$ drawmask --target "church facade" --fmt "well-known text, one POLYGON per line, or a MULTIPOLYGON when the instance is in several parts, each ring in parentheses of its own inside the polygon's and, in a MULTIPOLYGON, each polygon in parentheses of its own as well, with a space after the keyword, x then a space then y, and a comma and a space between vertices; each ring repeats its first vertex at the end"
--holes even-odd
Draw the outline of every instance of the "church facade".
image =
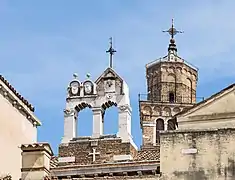
MULTIPOLYGON (((139 150, 136 145, 131 134, 132 109, 130 103, 128 83, 112 68, 112 64, 93 82, 88 75, 86 80, 80 80, 75 73, 67 89, 66 105, 64 111, 64 135, 59 146, 59 155, 55 157, 48 143, 22 144, 22 180, 55 179, 72 180, 81 179, 85 180, 98 179, 122 179, 137 180, 141 179, 150 180, 214 180, 235 179, 235 165, 234 160, 235 144, 235 85, 230 86, 207 99, 197 102, 196 91, 199 70, 177 55, 177 50, 174 35, 181 32, 176 30, 173 25, 168 31, 171 37, 167 55, 146 65, 147 94, 145 99, 139 98, 139 109, 143 143, 139 150), (93 113, 93 131, 91 136, 83 137, 78 137, 76 125, 79 120, 79 112, 86 108, 90 108, 93 113), (105 110, 115 105, 118 109, 118 133, 113 135, 104 135, 103 128, 105 110)), ((111 59, 115 51, 111 44, 109 51, 111 59)))
POLYGON ((1 110, 0 117, 0 141, 1 147, 0 152, 0 180, 4 177, 12 177, 12 179, 19 179, 21 176, 22 159, 21 154, 21 149, 19 148, 21 144, 30 143, 37 143, 37 127, 41 125, 40 121, 37 118, 34 113, 34 108, 23 96, 19 94, 7 80, 0 74, 0 106, 1 110))

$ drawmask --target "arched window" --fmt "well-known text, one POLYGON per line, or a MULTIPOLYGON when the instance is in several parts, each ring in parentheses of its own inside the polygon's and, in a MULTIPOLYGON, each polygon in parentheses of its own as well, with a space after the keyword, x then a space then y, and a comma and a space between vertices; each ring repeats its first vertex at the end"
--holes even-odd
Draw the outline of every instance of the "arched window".
POLYGON ((175 97, 173 92, 170 92, 169 95, 169 101, 170 103, 174 103, 175 101, 175 97))
POLYGON ((173 119, 171 119, 167 121, 167 130, 175 130, 176 128, 175 120, 173 119))
POLYGON ((156 143, 158 143, 159 145, 160 141, 160 131, 163 130, 164 130, 164 120, 162 119, 157 119, 156 124, 156 143))

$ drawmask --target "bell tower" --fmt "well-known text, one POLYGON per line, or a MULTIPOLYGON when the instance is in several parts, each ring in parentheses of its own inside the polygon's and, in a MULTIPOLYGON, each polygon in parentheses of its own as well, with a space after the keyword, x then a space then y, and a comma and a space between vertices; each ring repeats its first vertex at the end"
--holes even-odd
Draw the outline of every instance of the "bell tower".
POLYGON ((198 69, 192 65, 188 63, 183 59, 177 55, 177 49, 174 37, 178 33, 183 33, 182 31, 178 31, 174 26, 173 19, 172 21, 172 25, 170 29, 166 31, 162 31, 169 33, 171 37, 168 49, 168 54, 165 56, 147 64, 146 67, 147 93, 145 96, 139 95, 140 116, 141 122, 142 134, 143 142, 143 146, 150 145, 156 145, 160 143, 159 131, 166 130, 173 130, 177 129, 177 123, 172 116, 186 108, 193 106, 196 102, 196 90, 198 75, 198 69))

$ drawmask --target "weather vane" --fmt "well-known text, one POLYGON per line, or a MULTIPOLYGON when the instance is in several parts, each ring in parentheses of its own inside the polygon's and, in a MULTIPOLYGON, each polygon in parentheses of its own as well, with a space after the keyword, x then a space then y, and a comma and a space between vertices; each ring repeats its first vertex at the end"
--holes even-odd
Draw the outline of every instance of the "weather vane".
POLYGON ((112 44, 112 37, 108 38, 110 39, 110 48, 105 52, 110 54, 110 66, 112 69, 113 63, 113 56, 116 51, 117 50, 113 49, 112 44))
POLYGON ((174 28, 174 21, 172 18, 172 25, 170 29, 168 30, 162 31, 164 32, 168 32, 171 36, 172 39, 174 39, 174 36, 179 33, 183 33, 183 31, 180 31, 176 30, 175 26, 174 28))

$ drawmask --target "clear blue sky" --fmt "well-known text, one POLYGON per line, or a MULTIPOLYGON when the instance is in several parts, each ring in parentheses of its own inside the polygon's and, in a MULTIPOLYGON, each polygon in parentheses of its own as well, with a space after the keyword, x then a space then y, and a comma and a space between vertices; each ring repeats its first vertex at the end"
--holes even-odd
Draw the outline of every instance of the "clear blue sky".
MULTIPOLYGON (((176 36, 176 41, 179 55, 199 68, 199 79, 197 95, 207 97, 227 86, 235 81, 235 62, 234 58, 235 44, 235 36, 231 33, 235 31, 235 25, 232 20, 235 15, 234 9, 235 1, 231 0, 224 1, 214 0, 202 1, 191 1, 185 0, 179 1, 131 0, 126 1, 116 0, 49 0, 34 1, 30 0, 0 0, 0 50, 1 72, 18 91, 36 107, 35 113, 44 125, 38 129, 38 140, 49 142, 52 146, 55 153, 63 135, 63 110, 65 106, 66 88, 74 72, 78 73, 80 80, 84 79, 88 71, 94 81, 108 65, 108 56, 105 52, 108 47, 108 38, 112 35, 117 52, 114 58, 114 69, 129 83, 133 111, 132 124, 132 133, 138 146, 141 144, 141 132, 139 123, 137 94, 146 92, 145 69, 145 64, 158 58, 166 55, 169 40, 169 36, 160 31, 170 28, 171 21, 174 17, 176 27, 186 33, 176 36)), ((80 135, 90 135, 92 118, 89 109, 81 113, 78 130, 80 135)), ((117 133, 117 110, 113 108, 107 111, 105 119, 105 133, 117 133)))

